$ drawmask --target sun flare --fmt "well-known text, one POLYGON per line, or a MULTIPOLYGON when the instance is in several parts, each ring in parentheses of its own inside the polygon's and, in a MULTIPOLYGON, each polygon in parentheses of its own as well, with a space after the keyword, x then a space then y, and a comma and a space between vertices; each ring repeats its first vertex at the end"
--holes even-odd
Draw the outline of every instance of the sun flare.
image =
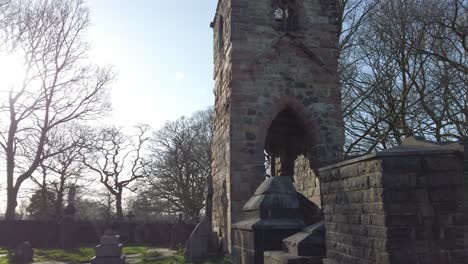
POLYGON ((18 88, 25 75, 25 68, 23 63, 21 61, 21 57, 10 54, 0 53, 0 91, 8 91, 12 89, 14 90, 18 88))

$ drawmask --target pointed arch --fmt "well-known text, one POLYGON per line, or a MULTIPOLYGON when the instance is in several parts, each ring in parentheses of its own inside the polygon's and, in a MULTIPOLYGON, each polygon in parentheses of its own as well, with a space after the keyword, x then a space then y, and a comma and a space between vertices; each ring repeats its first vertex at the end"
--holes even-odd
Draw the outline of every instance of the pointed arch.
MULTIPOLYGON (((276 125, 277 118, 291 117, 295 119, 291 124, 299 127, 299 132, 303 149, 298 151, 307 156, 310 161, 311 165, 314 169, 318 168, 320 165, 314 154, 313 147, 318 144, 318 133, 317 128, 319 127, 316 121, 312 116, 308 115, 309 112, 303 104, 294 96, 290 96, 286 97, 283 97, 281 101, 275 104, 274 106, 260 122, 257 133, 260 140, 264 145, 265 149, 272 146, 266 146, 267 140, 275 140, 272 138, 268 138, 271 127, 276 125)), ((294 133, 294 130, 289 132, 294 133)), ((296 142, 292 143, 296 145, 296 142)))

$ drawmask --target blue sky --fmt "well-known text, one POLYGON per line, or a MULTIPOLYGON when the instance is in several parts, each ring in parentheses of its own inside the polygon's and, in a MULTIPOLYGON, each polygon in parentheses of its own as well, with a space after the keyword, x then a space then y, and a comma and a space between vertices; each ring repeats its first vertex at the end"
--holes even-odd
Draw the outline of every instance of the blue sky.
POLYGON ((217 0, 136 0, 132 1, 116 0, 88 0, 87 3, 91 10, 92 27, 89 32, 89 40, 92 47, 90 59, 98 64, 113 65, 118 75, 113 87, 112 98, 113 107, 112 122, 118 125, 127 126, 139 123, 147 123, 158 129, 166 120, 173 120, 183 115, 190 115, 192 112, 206 108, 214 103, 213 88, 212 30, 209 25, 214 16, 217 0))
MULTIPOLYGON (((217 0, 125 0, 87 0, 87 4, 90 8, 92 26, 89 31, 89 40, 91 47, 89 58, 92 62, 102 65, 112 65, 117 73, 117 79, 113 86, 112 95, 113 111, 109 121, 116 125, 128 127, 140 123, 149 124, 156 129, 163 125, 165 121, 172 120, 206 108, 214 103, 213 88, 212 30, 209 26, 214 16, 217 0)), ((10 67, 15 63, 0 63, 0 72, 10 72, 14 75, 19 69, 10 67)), ((3 191, 0 195, 0 213, 4 212, 4 203, 7 194, 3 191)), ((0 90, 0 96, 7 95, 0 90)), ((23 193, 19 197, 24 198, 23 193)))

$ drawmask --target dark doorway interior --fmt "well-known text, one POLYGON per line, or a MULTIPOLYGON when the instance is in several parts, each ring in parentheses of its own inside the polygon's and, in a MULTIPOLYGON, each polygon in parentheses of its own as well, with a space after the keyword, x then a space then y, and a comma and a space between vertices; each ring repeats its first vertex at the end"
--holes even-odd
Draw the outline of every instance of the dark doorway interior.
POLYGON ((303 123, 299 118, 296 112, 292 108, 288 107, 278 114, 271 124, 265 141, 265 152, 268 165, 267 168, 267 174, 270 176, 288 176, 293 177, 294 173, 295 160, 302 154, 306 155, 308 146, 306 129, 303 123))

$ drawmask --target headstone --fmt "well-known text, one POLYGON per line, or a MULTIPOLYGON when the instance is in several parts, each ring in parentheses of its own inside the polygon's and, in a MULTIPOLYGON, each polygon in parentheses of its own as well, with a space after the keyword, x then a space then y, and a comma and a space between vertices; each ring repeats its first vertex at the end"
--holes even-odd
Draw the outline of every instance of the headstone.
POLYGON ((22 242, 14 249, 13 250, 11 258, 11 262, 17 264, 21 264, 32 263, 33 259, 33 250, 31 244, 28 242, 22 242))
POLYGON ((193 230, 193 225, 190 225, 184 222, 182 215, 179 215, 177 223, 175 223, 171 229, 171 233, 170 248, 172 250, 176 250, 184 246, 187 240, 190 236, 193 230))
POLYGON ((74 223, 74 216, 76 213, 75 201, 76 191, 76 186, 70 186, 68 194, 68 204, 64 210, 65 217, 61 220, 60 241, 62 249, 69 249, 73 248, 77 245, 76 236, 76 231, 74 223))
POLYGON ((212 178, 210 174, 206 180, 206 194, 207 192, 205 203, 205 215, 202 220, 195 228, 185 244, 185 249, 184 253, 185 259, 188 262, 196 263, 204 261, 211 257, 219 255, 219 250, 217 244, 218 244, 216 235, 213 231, 212 226, 212 207, 213 189, 212 178))
POLYGON ((123 245, 119 241, 120 237, 117 235, 110 234, 107 232, 100 238, 100 244, 96 248, 96 256, 91 260, 91 264, 125 264, 126 258, 122 251, 123 245))
POLYGON ((195 263, 200 263, 208 259, 208 258, 216 256, 219 253, 215 245, 218 244, 215 242, 216 234, 212 231, 211 224, 205 217, 196 227, 190 236, 185 245, 185 250, 184 254, 186 262, 195 263))

